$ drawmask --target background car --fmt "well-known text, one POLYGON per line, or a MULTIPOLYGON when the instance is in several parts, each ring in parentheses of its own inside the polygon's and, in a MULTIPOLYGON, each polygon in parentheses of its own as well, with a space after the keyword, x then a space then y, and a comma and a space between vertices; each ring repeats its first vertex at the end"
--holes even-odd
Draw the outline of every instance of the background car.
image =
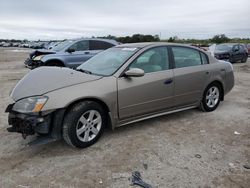
POLYGON ((63 137, 66 142, 73 146, 83 148, 91 145, 97 141, 106 126, 116 127, 158 116, 189 109, 198 107, 202 110, 207 112, 215 110, 228 92, 233 88, 234 84, 233 68, 231 64, 224 61, 219 61, 206 53, 202 50, 188 46, 163 43, 138 43, 120 45, 109 49, 102 52, 87 61, 74 70, 68 68, 48 67, 44 67, 30 71, 13 89, 11 96, 15 103, 9 105, 6 110, 9 114, 9 124, 13 126, 8 128, 8 132, 17 132, 22 133, 24 137, 36 133, 48 135, 48 139, 59 139, 63 137))
POLYGON ((233 44, 226 43, 217 45, 216 46, 214 50, 214 57, 220 60, 224 60, 228 61, 232 63, 239 61, 243 63, 245 63, 247 60, 248 56, 248 52, 245 47, 244 45, 240 44, 233 44))
POLYGON ((30 67, 28 68, 33 68, 41 66, 55 66, 75 68, 95 55, 100 52, 104 50, 114 46, 118 44, 119 43, 113 40, 103 39, 79 39, 77 40, 67 40, 55 45, 49 50, 44 49, 38 50, 36 50, 31 53, 30 52, 30 57, 24 62, 25 66, 30 67))
POLYGON ((248 52, 248 57, 250 54, 250 44, 245 44, 245 46, 248 52))

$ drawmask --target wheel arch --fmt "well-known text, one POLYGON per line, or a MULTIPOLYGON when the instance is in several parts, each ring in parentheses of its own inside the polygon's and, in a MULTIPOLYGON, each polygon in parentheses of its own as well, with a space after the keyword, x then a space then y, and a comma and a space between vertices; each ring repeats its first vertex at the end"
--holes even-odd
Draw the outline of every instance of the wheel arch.
POLYGON ((48 65, 50 63, 54 62, 58 63, 64 67, 65 65, 63 61, 59 59, 50 59, 46 61, 45 60, 44 65, 48 65))
POLYGON ((98 98, 92 97, 88 97, 84 98, 78 99, 74 101, 73 101, 66 106, 65 109, 66 109, 65 114, 68 113, 68 112, 72 107, 73 106, 78 103, 81 102, 88 101, 92 101, 98 103, 105 111, 108 118, 108 128, 112 128, 112 118, 110 114, 111 110, 110 112, 110 109, 106 103, 102 100, 98 98))

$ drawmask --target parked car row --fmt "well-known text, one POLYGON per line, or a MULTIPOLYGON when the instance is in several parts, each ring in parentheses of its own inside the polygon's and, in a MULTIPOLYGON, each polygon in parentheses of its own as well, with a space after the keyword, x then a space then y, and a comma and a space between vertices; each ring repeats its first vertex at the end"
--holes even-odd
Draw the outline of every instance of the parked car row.
MULTIPOLYGON (((59 44, 49 55, 39 54, 35 56, 42 63, 46 57, 54 56, 63 58, 68 62, 79 62, 79 57, 91 56, 104 49, 103 45, 108 49, 99 53, 86 61, 75 69, 54 67, 41 67, 31 71, 15 86, 10 95, 14 102, 8 106, 6 110, 9 114, 9 132, 19 132, 25 137, 36 133, 43 136, 43 140, 57 140, 62 138, 69 144, 76 147, 83 148, 94 144, 100 137, 105 127, 109 126, 113 128, 154 117, 189 109, 198 107, 202 110, 207 112, 215 110, 228 92, 233 88, 234 84, 233 68, 231 64, 224 61, 217 60, 209 54, 200 49, 184 45, 164 43, 141 43, 117 45, 113 40, 89 40, 69 41, 59 44)), ((71 66, 79 63, 67 64, 71 66)))
POLYGON ((14 47, 29 48, 38 49, 45 48, 45 44, 50 43, 48 42, 0 42, 0 46, 5 47, 14 47))
POLYGON ((109 48, 119 44, 119 43, 113 40, 103 39, 79 39, 77 40, 67 40, 60 43, 52 47, 51 48, 50 50, 46 50, 42 49, 31 52, 29 58, 24 62, 25 66, 30 68, 32 69, 41 66, 53 66, 66 67, 75 68, 84 62, 98 53, 109 48))

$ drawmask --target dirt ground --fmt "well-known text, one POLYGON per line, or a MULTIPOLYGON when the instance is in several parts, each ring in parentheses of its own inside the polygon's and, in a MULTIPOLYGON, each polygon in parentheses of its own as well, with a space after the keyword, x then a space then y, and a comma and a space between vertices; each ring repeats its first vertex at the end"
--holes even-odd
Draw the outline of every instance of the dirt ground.
POLYGON ((7 114, 3 112, 10 101, 9 93, 19 79, 30 71, 24 67, 23 63, 29 52, 29 49, 0 48, 0 166, 0 188, 20 188, 47 187, 52 188, 77 187, 81 188, 96 187, 111 187, 115 188, 130 187, 130 180, 131 172, 137 170, 141 172, 144 181, 156 187, 199 187, 203 188, 216 187, 235 187, 246 188, 250 187, 250 170, 245 168, 244 164, 250 166, 250 57, 246 64, 234 64, 235 80, 235 86, 215 112, 205 113, 195 109, 164 116, 122 127, 113 131, 107 130, 102 137, 95 145, 83 150, 75 149, 60 141, 41 146, 26 146, 33 137, 23 140, 20 134, 9 133, 6 131, 7 123, 7 114))

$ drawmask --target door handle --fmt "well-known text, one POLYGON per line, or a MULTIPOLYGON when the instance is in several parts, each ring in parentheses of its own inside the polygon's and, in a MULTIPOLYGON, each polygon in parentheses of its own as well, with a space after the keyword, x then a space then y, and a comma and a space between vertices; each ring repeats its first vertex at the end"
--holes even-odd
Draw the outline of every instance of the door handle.
POLYGON ((90 52, 86 51, 88 52, 84 52, 84 54, 90 54, 90 52))
POLYGON ((165 81, 164 84, 171 84, 173 81, 173 79, 169 79, 165 81))
POLYGON ((221 69, 222 72, 226 70, 225 69, 221 69))
POLYGON ((205 74, 207 74, 207 75, 211 73, 208 71, 207 70, 205 74))

